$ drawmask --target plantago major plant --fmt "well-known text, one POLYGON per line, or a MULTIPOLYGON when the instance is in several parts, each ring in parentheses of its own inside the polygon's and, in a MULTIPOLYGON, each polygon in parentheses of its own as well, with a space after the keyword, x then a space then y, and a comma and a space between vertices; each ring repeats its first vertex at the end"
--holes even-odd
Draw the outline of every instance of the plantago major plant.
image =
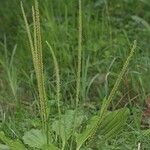
POLYGON ((29 40, 31 50, 32 54, 33 62, 36 75, 38 87, 39 98, 40 112, 41 117, 42 121, 42 126, 44 131, 47 132, 48 122, 48 111, 47 100, 45 87, 44 80, 43 66, 42 53, 42 44, 41 37, 40 26, 39 11, 38 4, 37 0, 35 0, 35 7, 32 7, 33 18, 34 32, 34 39, 32 39, 32 37, 29 26, 25 13, 22 2, 21 5, 21 7, 24 19, 27 32, 29 40))

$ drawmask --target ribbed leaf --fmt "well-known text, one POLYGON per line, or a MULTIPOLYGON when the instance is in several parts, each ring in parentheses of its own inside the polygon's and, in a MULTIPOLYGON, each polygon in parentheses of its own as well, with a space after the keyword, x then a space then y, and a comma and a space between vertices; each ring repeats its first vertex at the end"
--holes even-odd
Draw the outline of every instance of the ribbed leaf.
MULTIPOLYGON (((125 123, 128 117, 129 113, 129 109, 125 108, 123 108, 112 112, 108 112, 105 117, 103 117, 100 124, 98 128, 97 135, 98 133, 101 137, 102 135, 102 140, 106 140, 114 136, 118 133, 125 123)), ((87 138, 90 133, 94 131, 96 125, 98 124, 99 120, 99 116, 93 116, 89 122, 86 129, 84 130, 82 134, 78 134, 76 137, 77 146, 77 150, 81 149, 80 148, 83 144, 87 138)))
POLYGON ((119 131, 120 133, 121 128, 124 126, 129 115, 129 109, 127 108, 123 108, 112 112, 109 112, 106 117, 102 122, 99 128, 98 133, 100 135, 102 135, 103 139, 101 140, 105 140, 111 138, 111 137, 116 135, 119 131))
POLYGON ((44 150, 59 150, 56 146, 50 143, 47 145, 47 138, 45 134, 40 130, 36 129, 33 129, 25 133, 25 136, 24 134, 23 139, 24 143, 28 145, 29 147, 36 148, 44 150))
POLYGON ((99 119, 98 116, 93 116, 88 123, 87 127, 86 128, 81 134, 77 134, 76 136, 77 150, 81 149, 80 148, 88 137, 93 130, 93 127, 94 129, 97 124, 99 119))
POLYGON ((0 140, 8 146, 7 149, 9 146, 10 150, 25 150, 25 148, 23 144, 22 145, 21 141, 17 140, 12 140, 9 138, 5 136, 4 132, 0 132, 0 140))
POLYGON ((8 146, 6 145, 0 144, 0 150, 10 150, 8 146))
POLYGON ((50 145, 44 145, 42 148, 42 150, 59 150, 59 148, 58 148, 52 144, 48 144, 50 145))
POLYGON ((45 144, 46 146, 47 142, 46 136, 41 130, 35 129, 33 129, 25 133, 25 136, 24 134, 23 139, 24 143, 31 147, 36 148, 42 148, 45 144))
POLYGON ((61 138, 63 142, 63 144, 65 144, 67 140, 71 137, 74 127, 77 128, 79 126, 80 126, 81 123, 83 119, 83 116, 82 115, 78 115, 76 121, 73 120, 75 120, 74 116, 75 118, 75 111, 73 110, 67 110, 69 111, 65 111, 67 112, 63 115, 62 116, 59 122, 59 120, 54 121, 54 123, 52 125, 53 132, 54 130, 58 136, 59 135, 61 138))

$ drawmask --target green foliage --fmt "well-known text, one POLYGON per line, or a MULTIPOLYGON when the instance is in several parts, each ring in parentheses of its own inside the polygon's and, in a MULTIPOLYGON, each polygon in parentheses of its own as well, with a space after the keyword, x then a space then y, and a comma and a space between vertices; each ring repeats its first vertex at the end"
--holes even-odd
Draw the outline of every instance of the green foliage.
POLYGON ((134 20, 138 23, 140 23, 145 27, 148 32, 150 32, 150 26, 148 22, 138 16, 132 16, 133 20, 134 20))
MULTIPOLYGON (((111 1, 107 0, 81 1, 67 0, 35 0, 34 6, 32 6, 32 15, 30 15, 30 9, 33 1, 26 1, 21 7, 23 17, 20 15, 19 0, 12 3, 11 0, 7 0, 7 2, 3 1, 0 7, 1 20, 0 21, 0 31, 5 32, 7 37, 7 43, 4 35, 4 42, 0 40, 0 123, 0 128, 12 138, 6 137, 2 131, 0 134, 0 149, 21 150, 26 149, 33 150, 37 149, 46 150, 80 150, 90 150, 94 149, 99 150, 110 150, 119 149, 123 150, 130 149, 137 149, 137 143, 141 143, 141 149, 149 149, 149 129, 145 129, 141 131, 141 117, 144 102, 150 91, 149 80, 150 55, 148 42, 150 30, 149 23, 149 4, 148 0, 115 0, 111 1), (127 69, 136 46, 135 42, 129 55, 127 50, 131 43, 135 38, 138 42, 137 51, 131 66, 127 69), (40 116, 42 124, 37 124, 31 123, 34 119, 40 121, 40 116), (120 73, 118 71, 123 63, 125 63, 120 73), (53 102, 58 105, 49 106, 47 105, 53 102), (25 110, 18 112, 16 107, 25 110), (51 53, 52 59, 49 59, 49 49, 51 53), (34 70, 32 69, 31 60, 33 60, 34 70), (133 115, 129 115, 129 107, 130 109, 133 115), (31 49, 32 55, 27 51, 31 49), (28 10, 25 14, 24 7, 28 10), (38 1, 41 5, 38 9, 38 1), (123 84, 119 87, 121 80, 123 84), (81 108, 84 115, 80 113, 81 108), (14 8, 10 13, 10 8, 14 8), (28 40, 26 37, 26 31, 28 36, 28 40), (13 139, 14 134, 17 139, 13 139), (89 103, 88 108, 85 104, 89 103), (25 134, 22 139, 23 131, 25 134), (8 101, 11 99, 16 101, 8 101), (26 43, 29 40, 29 45, 26 43), (15 46, 14 42, 18 43, 15 46), (36 102, 37 98, 40 101, 36 102), (129 117, 129 122, 126 121, 129 117), (34 78, 34 71, 36 76, 34 78), (37 104, 39 108, 37 111, 37 104), (25 23, 24 27, 23 19, 25 23), (109 109, 114 111, 108 111, 109 109)), ((1 33, 0 37, 3 41, 1 33)))
POLYGON ((78 34, 78 56, 77 54, 78 58, 77 63, 78 61, 77 68, 77 72, 76 87, 76 106, 77 108, 79 101, 80 91, 81 75, 81 70, 82 54, 82 0, 78 0, 78 7, 79 7, 78 11, 79 9, 78 14, 78 31, 79 29, 78 34))
POLYGON ((79 128, 83 120, 84 116, 80 114, 77 114, 77 118, 75 121, 75 113, 77 113, 73 110, 67 110, 65 114, 61 116, 60 120, 57 120, 53 122, 52 126, 52 130, 56 132, 56 134, 60 136, 62 140, 62 146, 63 148, 71 136, 75 136, 73 135, 74 133, 73 131, 75 127, 75 129, 79 128))
POLYGON ((46 134, 45 136, 44 132, 43 134, 41 130, 35 129, 33 129, 25 133, 24 137, 23 135, 23 140, 25 144, 29 145, 30 147, 37 148, 41 149, 43 146, 47 144, 46 134))
POLYGON ((10 87, 11 91, 13 97, 17 104, 18 102, 17 92, 18 90, 18 81, 16 80, 19 80, 15 77, 17 77, 17 71, 15 67, 14 60, 15 52, 16 54, 17 45, 15 45, 12 51, 10 59, 9 58, 7 41, 6 36, 4 36, 4 45, 3 43, 4 51, 4 56, 1 60, 0 58, 0 64, 5 72, 5 74, 7 77, 7 81, 10 87))
POLYGON ((33 41, 32 38, 29 26, 25 13, 22 2, 21 5, 21 7, 24 20, 26 28, 30 45, 30 50, 31 48, 33 62, 36 75, 38 87, 39 99, 40 111, 42 123, 43 129, 46 132, 48 132, 47 126, 48 122, 48 111, 47 100, 45 86, 44 81, 43 64, 42 49, 40 25, 39 10, 38 6, 38 2, 39 1, 35 0, 35 7, 36 8, 32 7, 33 18, 34 30, 34 37, 33 41))
POLYGON ((86 128, 81 134, 77 134, 76 138, 77 146, 77 150, 81 149, 80 148, 84 143, 87 138, 91 133, 92 132, 94 127, 97 125, 98 121, 98 116, 93 116, 89 122, 87 123, 87 127, 86 128))
POLYGON ((121 131, 124 125, 125 125, 128 118, 130 114, 130 113, 128 108, 123 108, 112 112, 108 112, 105 117, 102 121, 102 122, 98 130, 98 134, 101 135, 102 135, 101 142, 105 142, 103 141, 108 140, 113 137, 117 135, 119 131, 120 132, 121 131))
MULTIPOLYGON (((114 136, 119 132, 120 132, 122 128, 125 124, 129 115, 129 110, 127 108, 123 108, 112 112, 106 112, 106 113, 103 118, 99 127, 98 128, 97 134, 101 137, 100 139, 100 143, 102 143, 108 140, 114 136)), ((87 126, 83 133, 77 135, 76 137, 77 145, 77 149, 81 149, 80 148, 83 144, 87 136, 88 137, 90 135, 93 130, 93 128, 97 125, 99 120, 99 116, 97 115, 98 116, 93 116, 87 124, 87 126)))
POLYGON ((47 44, 49 48, 53 58, 55 71, 56 75, 56 97, 58 108, 59 117, 61 115, 60 104, 60 91, 61 87, 60 80, 60 74, 58 62, 56 57, 54 51, 49 43, 46 41, 47 44))
POLYGON ((0 140, 8 146, 2 146, 8 148, 11 150, 25 150, 25 148, 21 141, 17 140, 13 140, 5 136, 4 132, 1 131, 0 134, 0 140))
POLYGON ((120 74, 119 74, 114 86, 109 96, 108 95, 108 99, 104 99, 103 102, 103 103, 100 109, 98 118, 96 119, 90 128, 90 130, 86 129, 88 130, 83 131, 83 137, 78 141, 80 141, 79 143, 81 144, 78 144, 77 149, 81 149, 80 148, 83 144, 85 142, 91 138, 93 138, 93 137, 97 131, 99 127, 103 121, 104 117, 105 119, 105 114, 107 113, 107 109, 118 88, 122 78, 126 70, 128 65, 129 65, 129 61, 130 61, 133 55, 133 53, 136 47, 136 41, 135 41, 132 49, 131 50, 131 51, 125 62, 121 71, 120 74))
POLYGON ((50 145, 46 145, 42 147, 42 150, 60 150, 60 149, 56 147, 52 144, 48 144, 50 145))
POLYGON ((0 144, 0 149, 3 150, 9 150, 9 147, 6 145, 0 144))
POLYGON ((150 129, 145 129, 147 130, 143 130, 142 132, 144 136, 150 136, 150 129))
POLYGON ((24 144, 28 145, 29 147, 36 148, 43 150, 51 150, 49 149, 53 150, 57 150, 59 149, 52 144, 51 143, 47 144, 47 138, 45 132, 44 134, 41 130, 35 129, 33 129, 25 133, 25 135, 23 137, 24 144))

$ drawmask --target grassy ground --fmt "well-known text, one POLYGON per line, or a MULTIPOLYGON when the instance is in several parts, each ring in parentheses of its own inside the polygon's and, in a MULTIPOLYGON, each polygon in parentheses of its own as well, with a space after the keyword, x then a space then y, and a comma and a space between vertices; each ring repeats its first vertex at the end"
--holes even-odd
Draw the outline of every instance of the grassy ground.
MULTIPOLYGON (((130 150, 137 149, 139 142, 141 145, 141 150, 150 150, 150 136, 144 136, 141 129, 145 128, 141 122, 142 113, 146 107, 145 102, 150 95, 150 86, 149 82, 150 66, 150 47, 149 43, 150 35, 150 27, 149 23, 150 17, 150 3, 146 0, 87 0, 82 2, 83 31, 82 40, 82 69, 79 109, 84 116, 85 123, 89 117, 97 114, 100 107, 105 96, 108 96, 129 53, 134 40, 137 40, 137 47, 131 62, 127 69, 120 86, 116 93, 114 98, 109 107, 109 110, 113 111, 126 106, 130 109, 130 114, 125 125, 119 133, 108 140, 101 142, 101 137, 99 134, 96 141, 94 140, 95 145, 85 146, 82 149, 109 150, 130 150)), ((21 139, 26 132, 33 128, 40 128, 40 115, 38 109, 37 90, 35 72, 33 67, 32 58, 19 0, 9 1, 0 1, 0 80, 0 130, 4 132, 6 136, 12 139, 21 139)), ((39 0, 40 8, 41 27, 43 51, 44 70, 47 96, 48 98, 48 104, 51 109, 50 114, 52 122, 58 117, 57 108, 57 103, 55 100, 56 87, 55 74, 52 56, 45 41, 49 42, 53 48, 60 68, 61 84, 61 97, 60 102, 62 113, 75 108, 76 83, 77 61, 78 37, 78 2, 71 0, 39 0)), ((31 7, 34 2, 24 0, 23 2, 27 17, 29 21, 30 28, 33 28, 31 7)), ((69 144, 64 148, 69 150, 69 144)), ((59 143, 54 143, 60 147, 59 143)), ((73 143, 72 150, 75 147, 73 143)))

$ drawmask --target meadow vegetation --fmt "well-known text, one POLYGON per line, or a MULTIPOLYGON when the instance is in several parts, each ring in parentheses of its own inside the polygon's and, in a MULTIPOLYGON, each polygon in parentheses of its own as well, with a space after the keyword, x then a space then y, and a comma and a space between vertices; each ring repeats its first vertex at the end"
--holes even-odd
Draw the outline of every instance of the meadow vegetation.
POLYGON ((10 0, 0 2, 0 13, 1 17, 0 22, 0 150, 104 150, 150 150, 150 110, 149 104, 150 90, 149 78, 150 70, 150 53, 149 49, 150 31, 150 4, 148 0, 61 0, 17 0, 11 1, 10 0))

